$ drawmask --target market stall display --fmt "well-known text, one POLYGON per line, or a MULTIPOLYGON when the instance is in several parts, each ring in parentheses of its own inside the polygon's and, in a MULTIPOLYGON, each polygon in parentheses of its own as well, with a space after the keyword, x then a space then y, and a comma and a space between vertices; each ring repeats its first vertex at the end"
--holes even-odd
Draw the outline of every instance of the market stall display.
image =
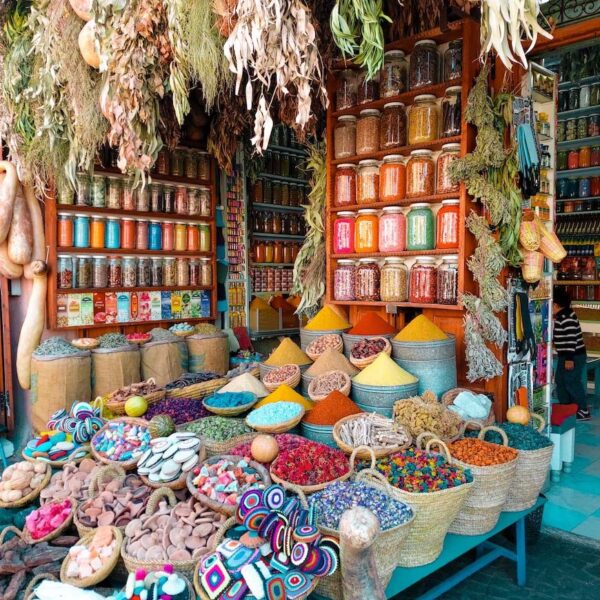
POLYGON ((172 396, 167 392, 167 396, 150 406, 144 415, 144 419, 148 420, 152 437, 163 437, 172 433, 171 428, 171 424, 178 426, 204 418, 210 414, 201 401, 195 398, 189 397, 172 396), (158 430, 154 431, 154 427, 156 427, 159 420, 163 421, 168 418, 170 420, 167 425, 162 424, 158 430))
POLYGON ((244 372, 232 377, 228 383, 219 390, 221 392, 250 392, 260 399, 268 396, 269 392, 264 385, 259 379, 248 372, 244 372))
POLYGON ((249 413, 245 420, 248 427, 264 433, 283 433, 295 427, 301 420, 305 412, 303 407, 295 402, 279 401, 280 402, 269 403, 255 409, 249 413))
POLYGON ((271 435, 263 434, 255 436, 251 441, 242 443, 232 449, 231 454, 238 456, 246 456, 251 455, 253 459, 262 464, 269 466, 281 451, 297 447, 307 442, 306 438, 293 434, 287 433, 271 435))
POLYGON ((259 401, 255 406, 255 408, 260 408, 269 404, 280 402, 292 402, 299 405, 308 411, 313 407, 314 403, 307 398, 297 392, 286 384, 283 384, 278 386, 275 390, 259 401))
MULTIPOLYGON (((494 408, 492 400, 486 395, 482 393, 478 394, 473 391, 466 388, 455 388, 444 393, 441 398, 441 403, 460 416, 465 421, 474 422, 484 426, 492 425, 495 420, 494 408)), ((475 425, 468 425, 468 428, 473 428, 475 425)))
POLYGON ((322 336, 331 334, 342 335, 345 331, 349 329, 351 325, 331 307, 326 305, 300 330, 301 347, 304 351, 311 342, 322 336))
POLYGON ((392 346, 387 338, 381 337, 373 337, 371 338, 365 338, 353 344, 350 350, 349 357, 351 363, 359 369, 363 369, 373 362, 377 357, 379 353, 384 352, 389 356, 392 352, 392 346))
POLYGON ((91 448, 94 458, 109 465, 118 465, 128 470, 134 469, 143 454, 149 448, 151 437, 147 420, 128 417, 123 417, 108 422, 92 439, 91 448))
POLYGON ((88 489, 100 465, 90 458, 85 458, 78 464, 72 463, 68 463, 63 466, 61 470, 55 472, 47 486, 40 492, 40 503, 43 504, 54 499, 64 499, 71 497, 78 503, 87 498, 88 489))
POLYGON ((247 426, 244 419, 238 418, 215 416, 209 416, 181 426, 181 430, 195 433, 202 439, 208 456, 212 456, 220 454, 225 454, 233 447, 243 442, 250 440, 258 434, 247 426))
POLYGON ((29 462, 18 462, 4 469, 0 477, 0 508, 24 506, 34 501, 39 496, 41 492, 49 483, 52 473, 50 466, 41 462, 33 464, 29 462))
POLYGON ((294 364, 288 364, 269 371, 262 376, 262 382, 269 392, 274 392, 280 385, 285 385, 291 388, 296 388, 300 382, 301 376, 301 372, 299 366, 294 364))
POLYGON ((221 392, 205 398, 202 402, 203 406, 210 412, 222 416, 235 416, 248 411, 256 404, 257 398, 252 392, 221 392))
POLYGON ((308 395, 313 402, 318 402, 325 399, 330 393, 337 390, 346 396, 350 394, 351 386, 351 380, 348 374, 343 371, 332 370, 324 373, 313 378, 310 383, 308 389, 308 395))
POLYGON ((343 344, 342 337, 337 334, 325 334, 314 339, 306 348, 306 354, 315 362, 326 350, 331 349, 341 352, 343 348, 343 344))
POLYGON ((48 542, 57 537, 67 530, 72 522, 76 506, 74 501, 70 498, 63 500, 54 500, 47 503, 27 515, 23 532, 23 538, 33 544, 40 542, 48 542))

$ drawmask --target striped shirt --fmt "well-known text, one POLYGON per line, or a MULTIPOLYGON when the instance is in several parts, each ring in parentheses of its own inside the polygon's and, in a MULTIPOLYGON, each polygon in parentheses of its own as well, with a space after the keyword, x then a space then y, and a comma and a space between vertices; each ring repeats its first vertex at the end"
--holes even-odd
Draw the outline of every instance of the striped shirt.
POLYGON ((581 354, 585 354, 585 346, 579 320, 571 308, 561 309, 555 316, 553 330, 554 344, 558 355, 568 358, 581 354))

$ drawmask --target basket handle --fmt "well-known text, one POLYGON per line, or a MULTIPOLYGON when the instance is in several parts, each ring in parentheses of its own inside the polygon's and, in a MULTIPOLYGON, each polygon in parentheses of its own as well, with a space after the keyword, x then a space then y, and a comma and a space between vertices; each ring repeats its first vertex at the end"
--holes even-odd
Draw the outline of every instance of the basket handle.
POLYGON ((366 483, 373 483, 373 480, 376 480, 377 485, 381 485, 384 489, 384 490, 388 495, 392 495, 392 489, 391 485, 383 475, 383 474, 375 469, 364 469, 357 473, 355 479, 357 481, 363 481, 366 483))
POLYGON ((297 486, 293 484, 282 480, 280 484, 285 490, 295 493, 299 498, 303 509, 308 510, 308 501, 305 494, 303 490, 297 486))
POLYGON ((544 429, 546 425, 546 422, 544 418, 540 415, 536 413, 531 413, 531 419, 534 421, 538 420, 538 423, 537 428, 534 423, 534 428, 539 432, 541 433, 544 429))
POLYGON ((459 435, 459 437, 464 437, 465 432, 468 426, 473 426, 481 430, 485 429, 484 428, 481 422, 467 419, 468 420, 463 421, 459 435))
POLYGON ((40 581, 45 580, 59 581, 56 576, 50 573, 41 573, 34 576, 25 589, 23 596, 24 600, 29 600, 33 599, 34 595, 34 588, 40 581))
POLYGON ((415 445, 417 449, 424 449, 424 440, 428 437, 433 439, 437 439, 437 435, 432 432, 428 431, 422 431, 417 437, 415 441, 415 445))
POLYGON ((146 515, 149 516, 153 515, 157 508, 160 501, 165 497, 172 508, 176 505, 177 501, 175 497, 174 492, 170 488, 162 487, 157 489, 153 492, 149 498, 146 509, 146 515))
POLYGON ((99 492, 100 486, 104 484, 108 481, 113 478, 124 480, 126 475, 125 471, 120 466, 114 465, 107 465, 107 466, 99 468, 90 483, 88 490, 88 497, 93 498, 99 492))
POLYGON ((355 472, 355 463, 356 457, 359 451, 368 451, 371 460, 370 469, 374 469, 376 464, 376 459, 374 451, 370 447, 362 445, 364 446, 359 446, 353 449, 352 453, 350 457, 350 472, 353 473, 355 472))
POLYGON ((508 446, 508 437, 504 430, 496 426, 488 426, 483 428, 482 428, 478 435, 478 439, 483 440, 485 439, 485 434, 489 431, 493 431, 497 433, 501 436, 502 440, 502 446, 508 446))
POLYGON ((425 446, 425 450, 429 452, 432 446, 437 446, 442 452, 440 453, 444 454, 446 459, 448 463, 452 463, 452 459, 450 451, 446 443, 438 438, 434 438, 429 440, 428 440, 425 446))
POLYGON ((7 525, 0 533, 0 544, 1 546, 4 542, 5 535, 10 532, 15 533, 18 538, 23 539, 23 531, 20 530, 13 525, 7 525))

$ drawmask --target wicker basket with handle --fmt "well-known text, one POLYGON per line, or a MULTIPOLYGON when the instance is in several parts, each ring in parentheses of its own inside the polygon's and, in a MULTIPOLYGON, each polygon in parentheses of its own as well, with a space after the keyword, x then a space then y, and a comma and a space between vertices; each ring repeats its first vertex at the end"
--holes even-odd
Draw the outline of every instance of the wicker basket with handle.
POLYGON ((301 378, 301 371, 299 366, 294 364, 290 364, 278 367, 270 371, 266 372, 262 379, 263 384, 269 392, 273 392, 282 385, 286 385, 293 389, 299 385, 301 378), (279 380, 279 372, 283 369, 288 369, 294 372, 284 380, 279 380))
POLYGON ((559 263, 566 257, 567 252, 554 231, 549 231, 536 215, 536 221, 540 235, 540 245, 539 249, 544 256, 554 263, 559 263))
POLYGON ((519 233, 519 242, 524 249, 528 251, 536 251, 539 249, 541 238, 536 220, 536 216, 534 212, 529 210, 523 211, 523 213, 519 233))
POLYGON ((116 422, 123 422, 131 425, 135 425, 148 428, 149 422, 142 418, 126 417, 122 417, 117 419, 114 419, 108 423, 93 436, 91 443, 91 451, 94 458, 98 461, 108 465, 118 466, 125 470, 132 470, 136 468, 138 462, 141 457, 141 453, 138 457, 122 461, 114 461, 104 456, 96 450, 96 441, 103 432, 116 422))
POLYGON ((484 419, 474 419, 472 418, 468 419, 466 429, 471 430, 492 425, 495 421, 495 416, 493 404, 493 397, 492 393, 482 392, 466 388, 454 388, 443 394, 441 398, 441 403, 447 407, 451 406, 458 395, 463 392, 481 393, 486 395, 492 400, 492 404, 488 416, 484 419))
POLYGON ((18 508, 31 503, 37 499, 43 489, 46 488, 50 481, 52 476, 52 470, 50 465, 46 465, 46 470, 43 478, 39 486, 26 495, 19 499, 12 502, 0 502, 0 508, 18 508))

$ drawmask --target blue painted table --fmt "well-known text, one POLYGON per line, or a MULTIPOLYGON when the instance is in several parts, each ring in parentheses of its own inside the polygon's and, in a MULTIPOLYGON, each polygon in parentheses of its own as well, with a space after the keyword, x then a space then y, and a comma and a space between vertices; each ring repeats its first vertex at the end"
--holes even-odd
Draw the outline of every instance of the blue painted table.
POLYGON ((451 534, 446 535, 443 551, 436 561, 421 567, 406 568, 400 567, 395 570, 386 590, 386 598, 393 598, 400 593, 457 558, 474 549, 477 553, 477 558, 470 564, 454 574, 419 597, 419 600, 432 600, 445 593, 478 571, 482 569, 500 557, 508 558, 516 563, 516 578, 518 586, 524 586, 526 582, 526 564, 525 519, 528 515, 546 502, 546 498, 540 497, 534 506, 527 510, 518 512, 503 512, 496 527, 487 534, 478 536, 467 536, 451 534), (515 551, 511 550, 490 541, 491 538, 512 525, 516 525, 516 536, 515 551))

